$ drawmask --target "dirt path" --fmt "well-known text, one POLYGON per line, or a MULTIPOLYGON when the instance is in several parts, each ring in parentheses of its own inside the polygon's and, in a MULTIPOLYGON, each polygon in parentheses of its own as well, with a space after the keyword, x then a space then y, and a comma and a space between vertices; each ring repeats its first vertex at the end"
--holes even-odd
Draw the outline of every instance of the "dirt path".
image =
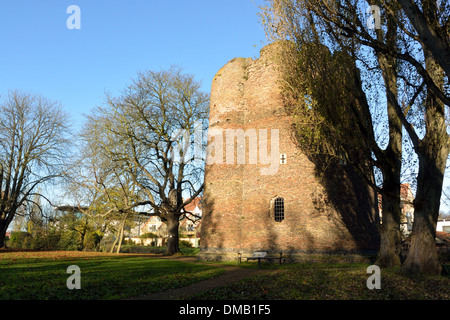
MULTIPOLYGON (((224 265, 216 266, 225 270, 224 274, 217 277, 192 284, 184 287, 142 296, 129 299, 132 300, 179 300, 214 288, 221 287, 240 280, 257 275, 271 273, 279 271, 279 270, 248 269, 236 266, 224 265)), ((165 259, 172 259, 180 261, 193 262, 197 260, 193 257, 168 257, 165 259)))

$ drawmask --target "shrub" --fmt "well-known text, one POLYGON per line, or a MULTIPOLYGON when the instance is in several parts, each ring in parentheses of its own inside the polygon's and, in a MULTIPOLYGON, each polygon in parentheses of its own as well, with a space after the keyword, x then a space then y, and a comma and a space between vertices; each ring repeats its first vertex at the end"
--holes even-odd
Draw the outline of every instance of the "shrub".
POLYGON ((179 244, 181 248, 182 247, 192 248, 193 246, 191 242, 186 240, 181 240, 179 244))
POLYGON ((80 246, 79 241, 79 235, 74 231, 70 232, 64 232, 61 236, 56 246, 56 249, 60 250, 64 250, 73 251, 79 250, 80 246))
POLYGON ((161 254, 165 252, 166 248, 167 247, 152 247, 148 246, 128 245, 122 245, 121 248, 120 252, 123 253, 129 253, 150 254, 161 254))
POLYGON ((30 240, 32 236, 30 233, 21 231, 17 231, 11 233, 9 244, 10 247, 16 249, 29 249, 30 244, 30 240))
POLYGON ((56 248, 58 243, 60 239, 60 234, 52 233, 38 232, 34 234, 33 234, 31 238, 30 239, 29 249, 36 250, 47 250, 45 251, 53 250, 56 248))
POLYGON ((47 248, 49 248, 45 250, 54 250, 56 249, 61 238, 61 234, 60 233, 52 232, 47 235, 47 248))
POLYGON ((143 239, 150 238, 155 238, 159 237, 154 233, 150 232, 146 233, 145 233, 139 236, 139 238, 143 239))
POLYGON ((100 244, 103 237, 103 236, 100 232, 96 231, 92 231, 87 233, 84 239, 84 246, 83 250, 88 251, 98 251, 100 248, 100 244))

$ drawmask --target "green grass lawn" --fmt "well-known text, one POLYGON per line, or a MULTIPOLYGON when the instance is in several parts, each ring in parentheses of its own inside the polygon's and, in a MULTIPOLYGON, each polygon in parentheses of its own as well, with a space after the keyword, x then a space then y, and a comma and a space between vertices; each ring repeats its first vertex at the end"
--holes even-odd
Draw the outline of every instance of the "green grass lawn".
POLYGON ((183 286, 216 276, 224 272, 220 268, 193 263, 152 258, 148 255, 109 254, 78 252, 1 252, 0 257, 0 299, 64 300, 77 299, 87 300, 92 299, 103 300, 127 298, 152 293, 183 286), (68 289, 66 283, 71 274, 67 273, 67 268, 71 265, 77 265, 81 272, 81 289, 68 289))
MULTIPOLYGON (((367 289, 367 279, 372 274, 367 273, 368 264, 360 264, 354 263, 350 264, 336 263, 332 264, 318 263, 304 264, 287 264, 280 266, 273 264, 264 264, 262 268, 278 268, 278 272, 272 274, 250 278, 241 281, 224 287, 211 290, 190 298, 194 300, 425 300, 429 299, 436 300, 450 300, 450 276, 429 277, 416 280, 400 275, 399 269, 381 270, 381 289, 367 289)), ((243 263, 243 267, 255 267, 254 263, 243 263)), ((450 272, 450 265, 445 265, 446 270, 450 272)))
MULTIPOLYGON (((43 300, 70 300, 74 299, 89 300, 108 300, 129 298, 184 286, 223 274, 222 265, 231 264, 236 266, 236 262, 220 263, 194 263, 156 258, 152 255, 91 253, 85 252, 0 252, 0 300, 12 299, 43 300), (68 290, 66 282, 71 275, 67 273, 67 268, 71 265, 77 265, 81 271, 81 290, 68 290)), ((264 263, 262 269, 276 269, 274 273, 254 277, 202 293, 192 298, 203 300, 408 300, 441 299, 450 300, 450 276, 431 277, 415 280, 400 275, 397 269, 381 270, 381 289, 368 290, 366 283, 368 277, 366 264, 323 263, 285 264, 281 265, 264 263)), ((241 268, 257 268, 256 263, 241 263, 241 268)), ((450 265, 445 265, 448 275, 450 272, 450 265)))

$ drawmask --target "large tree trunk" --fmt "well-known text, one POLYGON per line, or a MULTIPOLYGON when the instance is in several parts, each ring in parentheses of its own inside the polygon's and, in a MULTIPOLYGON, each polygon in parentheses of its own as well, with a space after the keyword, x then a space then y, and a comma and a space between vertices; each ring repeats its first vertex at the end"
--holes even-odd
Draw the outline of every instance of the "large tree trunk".
MULTIPOLYGON (((425 117, 426 134, 420 143, 416 143, 415 149, 419 159, 419 171, 417 179, 417 190, 414 202, 414 220, 409 251, 405 262, 402 268, 402 273, 413 275, 423 274, 434 275, 439 275, 442 270, 438 257, 435 240, 436 234, 436 228, 439 211, 445 169, 450 147, 450 139, 447 132, 444 104, 428 89, 427 95, 425 117)), ((434 82, 442 86, 443 80, 443 71, 428 50, 424 47, 426 68, 432 76, 434 82)))
POLYGON ((445 165, 448 154, 448 152, 442 151, 439 157, 440 164, 436 166, 434 159, 431 162, 421 157, 418 180, 418 186, 414 206, 415 207, 413 228, 411 236, 411 242, 408 254, 405 262, 402 268, 402 273, 412 275, 424 274, 431 275, 437 275, 441 274, 442 268, 438 257, 435 240, 436 234, 436 227, 439 211, 440 202, 445 165))
POLYGON ((164 255, 173 255, 179 253, 180 253, 179 244, 179 235, 178 231, 179 227, 179 216, 174 214, 170 214, 170 216, 166 221, 168 233, 168 238, 166 251, 165 251, 164 255))
MULTIPOLYGON (((395 108, 398 96, 396 70, 397 62, 395 58, 378 53, 378 60, 382 73, 386 89, 387 103, 387 110, 389 129, 389 142, 387 148, 383 153, 382 166, 381 170, 383 174, 382 222, 380 232, 380 249, 377 260, 377 265, 384 268, 400 266, 401 234, 400 228, 401 214, 401 185, 402 145, 402 125, 401 120, 398 116, 395 108)), ((387 20, 388 27, 385 40, 391 47, 396 47, 397 38, 396 25, 392 20, 387 20)), ((380 41, 384 40, 382 35, 378 30, 377 35, 380 41)))
POLYGON ((390 183, 388 179, 385 179, 383 189, 385 190, 382 201, 382 222, 380 232, 380 248, 377 259, 376 264, 377 265, 383 268, 389 268, 399 266, 401 265, 400 257, 401 243, 400 218, 401 217, 400 200, 400 184, 390 183))
POLYGON ((401 168, 402 146, 402 137, 400 120, 396 116, 392 115, 392 106, 388 103, 390 142, 384 154, 383 165, 382 169, 383 177, 382 212, 380 234, 380 249, 378 255, 376 264, 383 268, 397 267, 401 265, 400 256, 402 238, 401 237, 400 223, 401 219, 401 168))
POLYGON ((8 224, 7 224, 2 221, 1 223, 0 221, 0 248, 6 248, 6 233, 8 226, 8 224))
POLYGON ((10 211, 3 212, 0 216, 0 248, 6 248, 6 233, 9 226, 12 221, 15 214, 15 211, 10 210, 10 211))
POLYGON ((392 105, 388 103, 390 141, 388 146, 384 153, 382 169, 383 177, 382 212, 380 234, 380 249, 378 255, 376 264, 383 268, 387 268, 396 267, 401 265, 400 255, 402 238, 401 235, 400 224, 402 212, 401 211, 401 169, 402 147, 402 137, 400 120, 392 114, 392 105))

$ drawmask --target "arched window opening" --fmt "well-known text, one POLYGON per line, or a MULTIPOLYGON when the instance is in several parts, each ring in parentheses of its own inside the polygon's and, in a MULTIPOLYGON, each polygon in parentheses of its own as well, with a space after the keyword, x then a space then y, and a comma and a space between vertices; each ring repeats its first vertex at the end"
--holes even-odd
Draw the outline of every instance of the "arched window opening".
POLYGON ((280 222, 284 220, 284 199, 280 197, 279 197, 275 199, 274 204, 274 218, 276 222, 280 222))

